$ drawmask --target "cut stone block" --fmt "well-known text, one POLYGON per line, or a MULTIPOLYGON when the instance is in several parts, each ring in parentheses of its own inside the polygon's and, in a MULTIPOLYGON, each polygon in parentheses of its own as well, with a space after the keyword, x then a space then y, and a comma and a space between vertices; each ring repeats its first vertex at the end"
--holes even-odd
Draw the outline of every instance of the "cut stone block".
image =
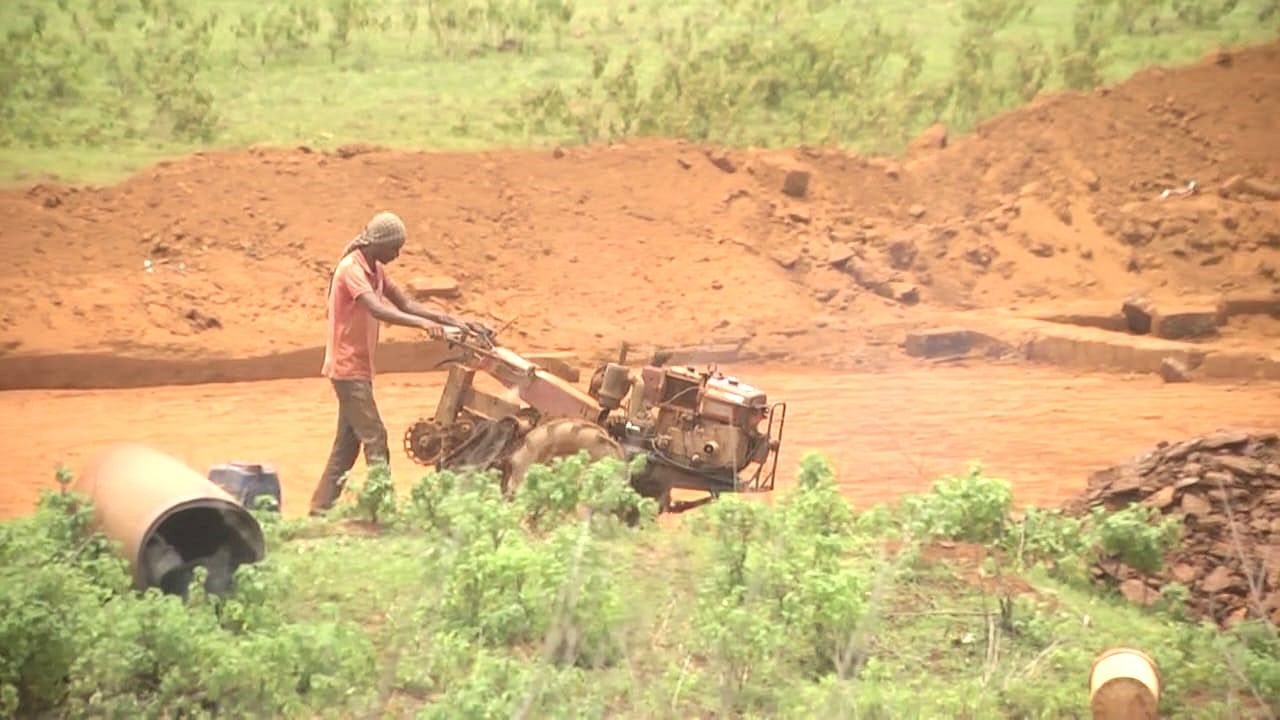
POLYGON ((914 357, 933 358, 964 354, 970 351, 983 336, 969 329, 952 327, 948 328, 939 328, 909 333, 905 339, 904 348, 907 354, 914 357))
POLYGON ((1158 310, 1153 320, 1153 334, 1163 339, 1183 339, 1211 337, 1217 335, 1217 328, 1226 321, 1222 305, 1218 306, 1199 306, 1158 310))

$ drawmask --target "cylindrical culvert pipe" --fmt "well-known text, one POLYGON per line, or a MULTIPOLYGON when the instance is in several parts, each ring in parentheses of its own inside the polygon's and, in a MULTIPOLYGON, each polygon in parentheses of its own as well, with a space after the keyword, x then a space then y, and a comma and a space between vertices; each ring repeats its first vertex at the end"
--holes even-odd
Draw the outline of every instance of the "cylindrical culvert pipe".
POLYGON ((207 568, 206 590, 216 595, 229 591, 234 570, 242 564, 260 562, 265 555, 265 539, 257 520, 227 492, 173 457, 141 444, 114 445, 92 458, 72 489, 93 501, 95 525, 110 539, 117 542, 130 566, 137 589, 155 588, 184 597, 197 565, 207 568))

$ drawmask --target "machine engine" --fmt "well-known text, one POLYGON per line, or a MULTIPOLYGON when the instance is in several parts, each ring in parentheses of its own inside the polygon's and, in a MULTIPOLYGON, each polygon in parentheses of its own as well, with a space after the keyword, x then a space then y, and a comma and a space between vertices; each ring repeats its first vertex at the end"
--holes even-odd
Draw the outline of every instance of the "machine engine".
POLYGON ((597 370, 589 392, 608 411, 622 410, 609 416, 610 432, 635 450, 644 452, 673 472, 663 473, 669 486, 704 490, 708 484, 733 489, 760 484, 763 465, 777 448, 779 438, 773 437, 773 412, 763 391, 713 369, 701 372, 693 367, 645 367, 636 373, 619 364, 610 363, 597 370), (753 475, 742 475, 753 463, 759 465, 753 475))

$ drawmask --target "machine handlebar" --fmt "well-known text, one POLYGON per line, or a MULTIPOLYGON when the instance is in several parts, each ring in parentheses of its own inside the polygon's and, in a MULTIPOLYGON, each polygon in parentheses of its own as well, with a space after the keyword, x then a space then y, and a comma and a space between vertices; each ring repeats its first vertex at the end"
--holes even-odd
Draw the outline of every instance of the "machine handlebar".
POLYGON ((485 350, 490 350, 496 347, 496 334, 493 330, 482 324, 474 322, 465 322, 457 326, 444 325, 444 339, 451 344, 472 347, 476 345, 485 350))

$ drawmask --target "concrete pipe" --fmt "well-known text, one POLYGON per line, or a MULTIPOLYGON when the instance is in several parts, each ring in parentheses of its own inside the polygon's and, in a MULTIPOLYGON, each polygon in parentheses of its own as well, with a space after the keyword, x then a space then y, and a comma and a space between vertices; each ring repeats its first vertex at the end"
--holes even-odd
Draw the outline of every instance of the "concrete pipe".
POLYGON ((261 561, 265 555, 265 538, 255 518, 228 493, 173 457, 141 444, 122 444, 108 448, 92 458, 72 489, 93 501, 95 526, 118 545, 131 569, 135 587, 141 590, 155 586, 164 592, 185 596, 197 565, 207 568, 206 590, 215 595, 228 592, 235 569, 242 564, 261 561))

